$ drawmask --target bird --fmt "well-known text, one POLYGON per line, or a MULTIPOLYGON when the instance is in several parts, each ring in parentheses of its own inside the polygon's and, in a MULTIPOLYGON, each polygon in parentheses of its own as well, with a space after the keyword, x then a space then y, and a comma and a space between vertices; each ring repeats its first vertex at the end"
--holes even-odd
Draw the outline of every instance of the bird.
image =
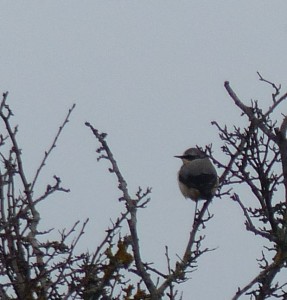
POLYGON ((181 192, 185 198, 189 198, 197 203, 199 199, 200 200, 209 200, 211 201, 216 191, 218 184, 218 178, 216 170, 214 166, 208 157, 203 151, 198 148, 189 148, 182 155, 174 157, 181 159, 183 163, 178 173, 178 181, 179 187, 181 192))

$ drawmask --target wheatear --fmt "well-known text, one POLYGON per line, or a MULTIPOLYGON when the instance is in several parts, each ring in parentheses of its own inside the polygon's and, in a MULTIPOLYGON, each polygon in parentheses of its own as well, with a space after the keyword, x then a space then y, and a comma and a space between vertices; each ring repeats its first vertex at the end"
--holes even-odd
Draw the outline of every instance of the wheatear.
POLYGON ((183 155, 175 157, 182 159, 183 164, 180 169, 178 173, 178 179, 179 187, 184 197, 189 198, 196 202, 199 200, 211 200, 214 195, 218 185, 218 177, 215 168, 207 156, 204 152, 197 148, 190 148, 185 151, 183 155))

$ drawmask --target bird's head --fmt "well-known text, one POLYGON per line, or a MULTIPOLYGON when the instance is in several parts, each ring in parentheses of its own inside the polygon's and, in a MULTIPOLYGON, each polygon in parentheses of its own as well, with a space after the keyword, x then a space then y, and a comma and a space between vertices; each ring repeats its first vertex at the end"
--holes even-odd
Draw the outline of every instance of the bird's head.
POLYGON ((207 157, 207 156, 203 151, 198 148, 188 148, 183 154, 183 155, 178 156, 174 156, 174 157, 182 159, 183 163, 187 163, 193 160, 198 159, 202 159, 207 157))

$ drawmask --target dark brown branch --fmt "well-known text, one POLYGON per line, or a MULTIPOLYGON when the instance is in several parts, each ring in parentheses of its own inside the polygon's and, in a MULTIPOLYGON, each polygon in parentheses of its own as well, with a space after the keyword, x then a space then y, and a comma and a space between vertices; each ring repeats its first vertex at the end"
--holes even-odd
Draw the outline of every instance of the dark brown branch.
MULTIPOLYGON (((224 172, 222 174, 219 179, 219 182, 222 183, 224 182, 228 174, 233 171, 233 166, 238 157, 242 152, 247 142, 245 138, 241 138, 241 140, 238 146, 235 144, 233 144, 236 150, 234 154, 229 153, 231 157, 227 165, 226 166, 222 164, 217 160, 213 157, 210 158, 218 165, 220 165, 220 167, 224 168, 224 172)), ((224 130, 226 134, 227 131, 223 129, 222 129, 216 121, 214 121, 210 123, 216 126, 223 134, 224 130)))
POLYGON ((64 128, 69 121, 70 116, 76 105, 77 104, 73 104, 71 108, 69 110, 62 124, 59 128, 57 133, 52 143, 52 144, 48 150, 49 151, 46 151, 40 165, 37 170, 33 180, 32 181, 31 185, 31 189, 32 191, 34 187, 37 180, 39 176, 41 171, 45 165, 48 158, 52 151, 56 146, 56 144, 64 128))
POLYGON ((99 258, 100 254, 100 252, 106 244, 110 244, 111 243, 111 239, 116 230, 120 227, 122 222, 127 219, 127 215, 129 214, 129 211, 125 211, 127 212, 121 214, 121 215, 116 221, 113 225, 112 228, 106 230, 107 233, 105 237, 98 247, 93 255, 91 260, 91 264, 95 264, 99 258))
MULTIPOLYGON (((282 261, 274 261, 272 264, 267 267, 261 272, 252 280, 244 287, 241 290, 240 287, 234 296, 233 296, 232 300, 236 300, 238 299, 250 289, 254 285, 259 283, 263 280, 265 280, 267 285, 264 287, 270 289, 270 285, 275 275, 280 271, 280 267, 282 263, 282 261)), ((266 299, 266 294, 261 294, 260 298, 256 298, 257 300, 261 300, 266 299)))
MULTIPOLYGON (((69 191, 60 186, 61 180, 55 176, 56 184, 47 186, 45 194, 34 199, 33 186, 29 183, 23 163, 21 150, 16 137, 18 127, 12 127, 11 122, 13 114, 6 102, 8 93, 4 93, 0 106, 0 117, 5 126, 5 132, 9 133, 5 138, 0 134, 1 151, 0 182, 1 219, 0 226, 0 252, 1 278, 6 281, 5 285, 0 285, 0 298, 9 300, 13 298, 22 299, 64 299, 63 293, 71 295, 80 294, 75 289, 67 290, 71 282, 71 277, 76 278, 75 284, 79 283, 81 271, 78 266, 83 260, 85 256, 76 256, 74 252, 80 238, 84 234, 85 222, 79 234, 73 241, 66 245, 65 240, 74 232, 75 226, 67 233, 62 235, 62 241, 54 241, 40 242, 38 237, 50 233, 51 230, 39 231, 38 227, 40 219, 37 204, 43 199, 49 197, 53 191, 69 191), (63 292, 58 288, 64 286, 63 292)), ((45 164, 45 159, 38 170, 42 169, 45 164)))
POLYGON ((281 85, 280 83, 278 86, 272 82, 263 78, 261 74, 258 71, 257 73, 259 77, 259 80, 264 82, 272 86, 272 87, 275 91, 272 95, 273 104, 269 107, 268 111, 264 114, 264 117, 266 117, 270 115, 276 109, 279 104, 287 98, 287 93, 283 94, 279 99, 276 98, 280 95, 281 85))
POLYGON ((236 94, 232 89, 230 86, 228 81, 227 80, 224 84, 225 87, 228 93, 233 100, 237 107, 238 106, 242 111, 242 112, 246 114, 254 126, 258 126, 267 136, 275 142, 276 142, 277 138, 275 134, 269 130, 269 128, 265 125, 264 120, 259 119, 255 117, 252 107, 249 107, 242 103, 241 101, 236 94))
POLYGON ((151 300, 155 300, 158 299, 157 291, 155 286, 144 266, 140 253, 139 239, 137 229, 137 201, 133 200, 130 196, 128 191, 127 184, 122 175, 119 169, 116 161, 105 140, 106 134, 104 133, 99 133, 90 123, 86 122, 85 125, 91 129, 93 133, 101 144, 103 146, 97 150, 99 153, 104 152, 98 159, 105 158, 109 160, 112 166, 111 170, 116 176, 118 180, 119 185, 118 186, 123 194, 123 198, 126 202, 127 209, 130 214, 130 218, 128 222, 129 227, 132 239, 132 247, 136 266, 139 273, 151 295, 151 300))
POLYGON ((239 197, 235 192, 234 195, 232 197, 233 200, 237 202, 240 206, 243 212, 246 219, 246 229, 252 232, 256 235, 259 235, 267 239, 272 242, 274 242, 277 240, 274 236, 274 235, 267 233, 257 229, 254 225, 249 215, 246 207, 244 206, 239 197))
MULTIPOLYGON (((237 299, 245 293, 253 296, 257 300, 261 300, 277 295, 274 293, 280 289, 278 284, 272 285, 276 274, 286 265, 287 249, 286 237, 285 233, 286 231, 287 217, 286 206, 284 202, 276 202, 275 193, 283 180, 285 191, 285 203, 287 198, 287 142, 286 138, 287 124, 287 117, 284 118, 280 128, 275 127, 276 121, 272 122, 270 115, 280 103, 287 98, 287 92, 280 97, 280 92, 281 86, 278 87, 273 83, 265 79, 258 73, 261 81, 268 83, 276 90, 272 96, 273 103, 264 115, 260 109, 257 101, 253 101, 251 107, 246 106, 237 96, 231 88, 228 82, 225 82, 225 87, 234 102, 250 120, 250 125, 246 137, 247 142, 239 159, 235 164, 238 169, 231 171, 231 176, 227 179, 227 184, 235 182, 234 177, 239 178, 239 182, 249 185, 259 204, 259 209, 254 202, 255 208, 247 208, 240 200, 238 195, 234 194, 233 198, 240 206, 246 219, 246 229, 268 240, 273 245, 272 250, 276 250, 276 254, 273 259, 273 263, 269 264, 267 259, 264 255, 260 262, 260 266, 263 270, 248 284, 243 288, 238 290, 233 299, 237 299), (276 171, 280 164, 284 172, 277 175, 276 171), (251 222, 251 217, 264 224, 261 229, 256 221, 251 222), (271 225, 271 229, 267 229, 265 224, 271 225), (251 290, 254 285, 259 286, 251 290), (239 176, 233 171, 238 171, 239 176)), ((221 138, 228 144, 234 146, 236 139, 241 139, 239 132, 229 133, 224 129, 221 138)), ((226 154, 231 152, 226 150, 226 154)))
MULTIPOLYGON (((198 231, 200 226, 203 226, 205 221, 204 220, 204 216, 206 212, 211 201, 207 199, 198 214, 194 219, 193 225, 188 242, 182 260, 176 263, 176 267, 173 273, 169 274, 167 278, 161 285, 158 289, 158 294, 163 294, 164 290, 173 282, 177 282, 178 280, 183 278, 186 269, 190 266, 191 262, 192 247, 193 247, 196 242, 196 234, 198 231)), ((200 256, 202 254, 207 251, 212 251, 208 249, 204 250, 202 250, 198 252, 196 257, 200 256)))

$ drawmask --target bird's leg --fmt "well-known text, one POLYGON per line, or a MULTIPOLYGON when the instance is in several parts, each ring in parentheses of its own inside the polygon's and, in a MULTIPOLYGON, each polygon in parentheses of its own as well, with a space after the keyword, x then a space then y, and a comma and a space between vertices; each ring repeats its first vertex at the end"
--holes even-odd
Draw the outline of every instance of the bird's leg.
POLYGON ((202 223, 202 226, 205 227, 204 224, 204 222, 211 218, 213 216, 210 215, 208 207, 211 202, 212 198, 208 199, 207 199, 201 207, 202 208, 198 209, 198 201, 196 201, 195 211, 193 223, 193 226, 195 226, 199 223, 202 223), (206 220, 203 219, 204 214, 207 210, 208 216, 206 220))
POLYGON ((195 205, 194 220, 193 224, 194 222, 195 224, 198 220, 198 216, 199 212, 198 207, 198 200, 194 202, 197 203, 195 205))

